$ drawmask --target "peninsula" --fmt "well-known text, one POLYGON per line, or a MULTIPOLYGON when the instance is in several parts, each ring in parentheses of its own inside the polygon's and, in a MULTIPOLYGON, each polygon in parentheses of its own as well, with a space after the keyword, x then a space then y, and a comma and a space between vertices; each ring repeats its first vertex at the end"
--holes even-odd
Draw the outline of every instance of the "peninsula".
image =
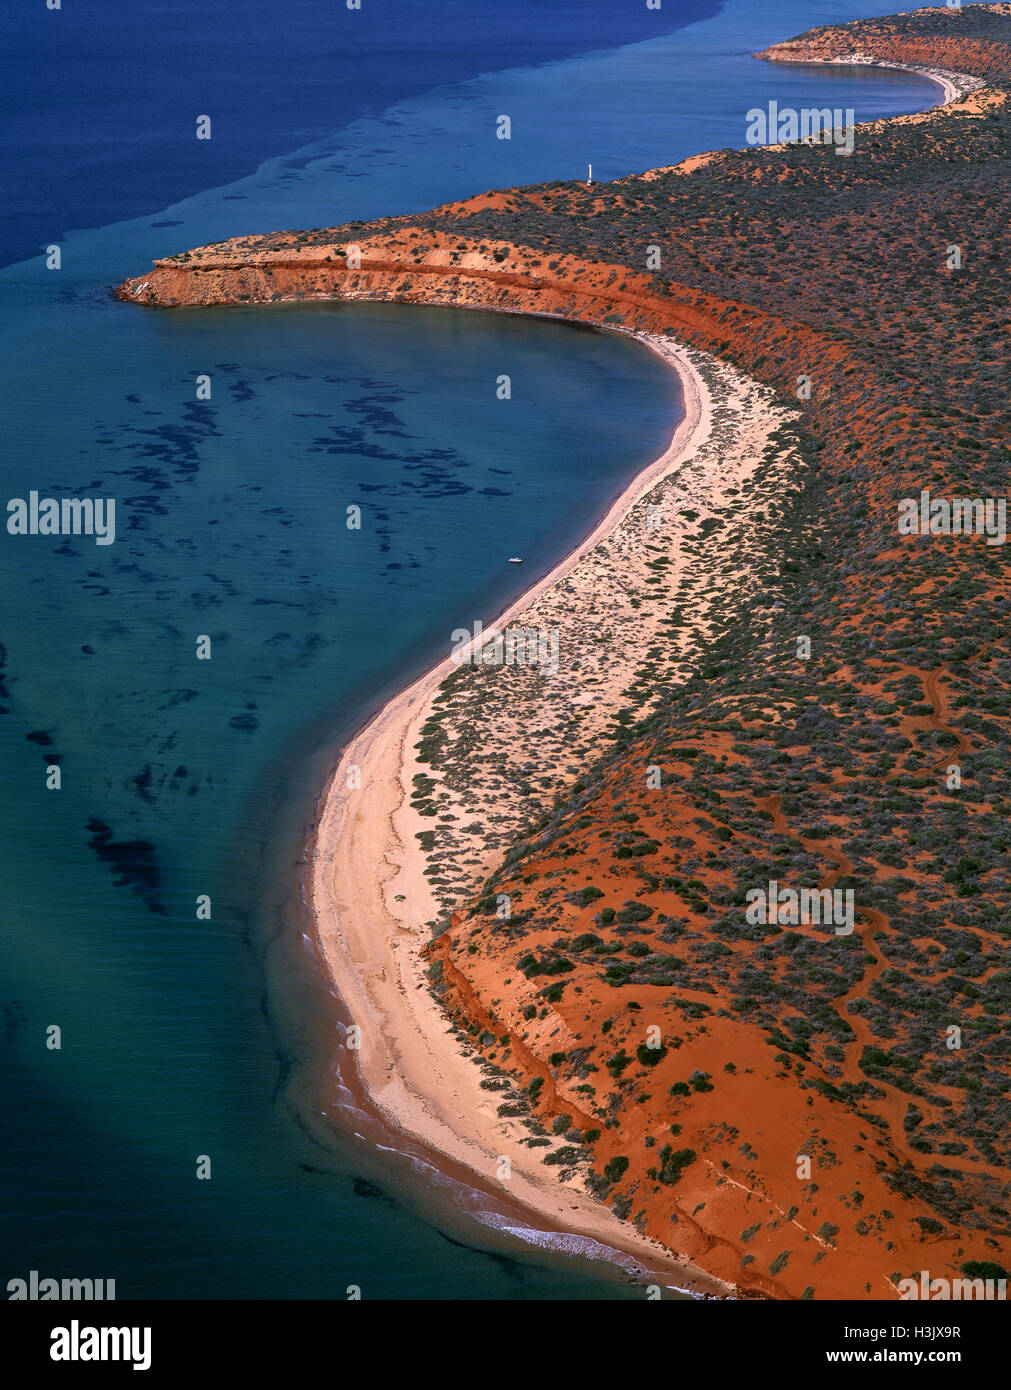
POLYGON ((1003 1277, 1011 1259, 1011 1183, 1007 949, 1011 926, 1009 575, 1003 548, 970 529, 900 528, 903 500, 1004 498, 1011 432, 1006 382, 1011 130, 1011 3, 940 8, 813 31, 758 55, 772 62, 869 63, 924 71, 943 87, 944 104, 925 114, 858 125, 848 158, 818 140, 715 152, 609 184, 559 183, 492 192, 406 218, 246 237, 168 257, 118 289, 122 300, 162 307, 368 298, 551 316, 632 335, 680 375, 687 410, 667 452, 629 486, 589 538, 493 624, 558 634, 558 666, 445 660, 386 707, 342 754, 322 805, 310 883, 321 949, 362 1036, 356 1058, 371 1098, 389 1120, 567 1229, 638 1252, 645 1266, 663 1254, 683 1287, 771 1298, 895 1299, 910 1278, 1003 1277), (853 928, 748 911, 749 893, 851 892, 853 928))

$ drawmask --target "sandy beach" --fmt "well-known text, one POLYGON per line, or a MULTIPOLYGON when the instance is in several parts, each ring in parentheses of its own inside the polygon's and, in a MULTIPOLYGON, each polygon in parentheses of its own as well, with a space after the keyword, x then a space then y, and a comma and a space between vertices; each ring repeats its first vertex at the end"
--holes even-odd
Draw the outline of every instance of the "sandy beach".
MULTIPOLYGON (((831 60, 832 64, 850 64, 868 66, 889 70, 903 71, 924 77, 941 87, 943 96, 938 105, 947 105, 986 85, 982 79, 971 75, 940 68, 922 66, 893 61, 886 61, 859 54, 853 54, 831 60)), ((893 121, 900 118, 888 118, 893 121)))
MULTIPOLYGON (((771 433, 792 416, 765 389, 717 360, 664 336, 618 329, 664 358, 681 382, 685 412, 667 450, 636 477, 589 536, 504 613, 483 622, 484 639, 520 619, 524 628, 560 633, 561 668, 553 675, 538 668, 455 664, 450 654, 386 706, 345 748, 323 799, 312 856, 311 891, 320 951, 361 1034, 354 1061, 365 1092, 390 1126, 466 1167, 481 1185, 526 1208, 554 1230, 571 1231, 670 1272, 670 1283, 697 1293, 733 1294, 734 1290, 637 1231, 587 1194, 580 1175, 544 1168, 544 1149, 532 1148, 522 1121, 499 1116, 500 1091, 482 1088, 482 1058, 451 1025, 432 989, 425 947, 476 896, 541 806, 574 781, 599 752, 617 714, 632 704, 640 718, 652 708, 651 691, 681 679, 704 649, 712 600, 730 593, 748 570, 748 554, 698 573, 700 559, 683 516, 717 525, 734 511, 771 433), (688 588, 680 631, 664 630, 643 597, 670 598, 688 588), (666 665, 643 678, 643 654, 663 637, 666 665), (437 728, 440 758, 415 750, 437 728), (665 516, 661 532, 649 533, 648 508, 665 516), (662 538, 665 569, 657 580, 654 555, 662 538)), ((984 85, 965 74, 881 62, 856 52, 826 61, 913 70, 940 85, 945 106, 984 85)), ((581 1098, 559 1093, 559 1101, 579 1115, 581 1098)))
MULTIPOLYGON (((776 62, 795 62, 807 65, 844 66, 867 66, 888 70, 901 71, 924 77, 942 89, 942 100, 936 105, 943 106, 959 100, 970 93, 985 87, 986 83, 980 78, 967 74, 936 67, 929 67, 895 61, 887 61, 859 52, 824 58, 813 56, 800 56, 793 58, 784 55, 781 50, 784 46, 777 46, 776 62)), ((887 117, 888 122, 909 122, 911 116, 887 117)), ((864 125, 874 125, 880 122, 865 122, 864 125)))
MULTIPOLYGON (((570 179, 478 193, 420 214, 236 237, 166 256, 116 290, 121 301, 163 307, 379 301, 547 317, 623 334, 663 359, 683 391, 684 415, 662 455, 644 465, 588 536, 550 571, 500 614, 455 614, 425 673, 394 697, 332 757, 300 869, 314 924, 305 934, 338 998, 312 1094, 321 1115, 376 1154, 408 1201, 432 1202, 439 1232, 498 1251, 532 1247, 573 1259, 610 1259, 619 1277, 722 1298, 893 1298, 900 1271, 929 1255, 955 1272, 1008 1196, 995 1156, 1001 1103, 989 1017, 979 1032, 988 1070, 924 1041, 922 999, 963 984, 905 901, 929 882, 930 933, 958 928, 967 958, 981 957, 970 1008, 997 1013, 986 976, 993 924, 970 902, 946 910, 953 876, 925 850, 920 825, 945 825, 952 806, 925 764, 934 736, 952 736, 961 753, 1000 745, 997 729, 978 719, 979 746, 950 726, 903 724, 942 711, 944 681, 966 690, 965 653, 938 628, 936 594, 949 575, 967 626, 989 631, 992 613, 964 580, 966 562, 893 543, 895 487, 921 490, 908 438, 924 437, 932 468, 947 477, 956 437, 934 409, 936 369, 959 388, 951 424, 1003 408, 991 349, 1001 313, 985 277, 948 280, 923 223, 929 193, 953 234, 966 204, 980 211, 979 264, 1000 244, 1002 207, 978 196, 1004 155, 1008 36, 1002 23, 932 11, 819 28, 752 56, 776 63, 893 70, 929 80, 913 114, 855 123, 851 165, 828 156, 814 130, 784 146, 708 152, 608 184, 570 179), (868 901, 853 954, 818 935, 749 932, 736 908, 783 864, 811 883, 852 878, 868 901), (953 313, 924 360, 922 334, 942 301, 953 313), (902 795, 882 805, 879 778, 901 759, 902 795), (909 1073, 909 1091, 882 1076, 892 1065, 909 1073)), ((1006 707, 1006 684, 981 663, 974 674, 987 710, 1006 707)), ((959 815, 994 813, 964 790, 959 815)), ((520 542, 492 539, 499 566, 520 542)))
MULTIPOLYGON (((445 677, 464 668, 487 697, 486 681, 498 679, 502 700, 512 707, 514 726, 502 709, 489 721, 502 750, 518 746, 537 714, 553 708, 550 682, 540 670, 456 665, 451 654, 390 702, 344 749, 324 798, 312 855, 311 890, 320 950, 361 1035, 355 1058, 367 1095, 392 1127, 467 1166, 481 1182, 536 1213, 556 1229, 573 1231, 668 1270, 673 1284, 699 1292, 728 1292, 714 1278, 677 1261, 665 1247, 640 1235, 572 1180, 564 1182, 543 1166, 543 1149, 529 1149, 523 1125, 496 1113, 500 1095, 483 1088, 480 1064, 456 1036, 429 986, 428 963, 421 955, 435 921, 449 909, 433 892, 428 854, 419 847, 418 832, 433 829, 411 803, 412 781, 419 767, 414 750, 445 677), (521 675, 534 683, 528 699, 518 699, 515 681, 521 675)), ((581 613, 598 598, 602 569, 614 574, 617 557, 595 554, 602 541, 625 540, 633 557, 663 533, 643 530, 647 506, 658 507, 656 487, 675 484, 679 506, 714 514, 742 487, 770 432, 788 415, 766 391, 704 354, 686 349, 668 338, 634 335, 668 362, 681 379, 685 412, 667 450, 633 480, 587 539, 488 627, 502 628, 523 614, 524 624, 541 626, 553 614, 571 635, 581 613), (694 460, 700 476, 679 475, 694 460)), ((608 676, 593 693, 592 720, 598 733, 621 705, 622 690, 642 658, 625 625, 639 617, 628 587, 628 556, 620 562, 622 614, 615 614, 614 653, 625 652, 625 666, 604 662, 608 676)), ((476 890, 501 856, 496 847, 523 813, 519 807, 490 845, 481 833, 453 849, 456 900, 476 890)), ((484 820, 492 803, 501 815, 509 801, 493 782, 470 796, 466 812, 484 820)), ((584 692, 569 655, 555 678, 556 696, 577 702, 584 692)), ((687 566, 691 548, 673 528, 662 540, 687 566)), ((563 786, 580 763, 552 764, 555 786, 563 786)), ((696 637, 704 633, 705 603, 698 603, 696 637)), ((494 761, 483 734, 481 765, 494 761)), ((584 744, 593 745, 593 730, 580 730, 584 744)), ((706 577, 710 586, 729 582, 716 574, 706 577)))

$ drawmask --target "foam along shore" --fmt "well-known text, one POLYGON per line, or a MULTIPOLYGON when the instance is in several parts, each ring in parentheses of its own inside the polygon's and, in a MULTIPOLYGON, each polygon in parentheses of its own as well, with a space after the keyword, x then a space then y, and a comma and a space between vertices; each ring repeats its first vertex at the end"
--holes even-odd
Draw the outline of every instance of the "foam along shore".
MULTIPOLYGON (((420 767, 414 750, 445 679, 456 671, 447 640, 447 657, 386 705, 343 751, 324 796, 312 851, 310 884, 319 948, 361 1037, 355 1058, 366 1094, 389 1125, 471 1169, 478 1183, 534 1212, 555 1231, 573 1231, 670 1273, 670 1282, 697 1293, 728 1293, 728 1287, 637 1231, 587 1194, 581 1176, 560 1180, 558 1167, 544 1167, 544 1147, 530 1148, 522 1121, 498 1116, 501 1094, 482 1088, 482 1065, 458 1038, 430 987, 429 962, 423 955, 434 922, 453 908, 433 887, 431 861, 418 832, 433 830, 411 803, 412 779, 420 767)), ((660 536, 679 573, 699 563, 686 523, 652 531, 648 508, 658 508, 673 520, 684 509, 707 517, 746 504, 747 482, 772 432, 792 414, 774 402, 771 392, 715 359, 664 337, 630 334, 665 360, 683 383, 684 415, 667 450, 636 477, 589 536, 494 622, 497 630, 520 618, 527 627, 560 624, 566 658, 557 674, 497 666, 467 666, 466 676, 480 686, 482 704, 496 681, 501 704, 481 728, 479 764, 496 763, 523 742, 548 711, 578 706, 583 691, 578 658, 592 642, 596 667, 609 673, 596 687, 581 741, 586 743, 622 705, 622 693, 659 618, 634 599, 628 567, 646 563, 660 536), (600 662, 601 623, 612 636, 600 662), (579 621, 587 611, 598 614, 592 625, 579 621), (531 682, 518 693, 516 678, 531 682)), ((502 834, 454 847, 453 899, 462 902, 497 865, 522 813, 495 785, 478 780, 466 808, 470 819, 507 821, 502 834)), ((697 577, 696 636, 703 640, 707 602, 735 581, 715 570, 697 577)), ((587 758, 549 763, 558 790, 569 784, 587 758)))

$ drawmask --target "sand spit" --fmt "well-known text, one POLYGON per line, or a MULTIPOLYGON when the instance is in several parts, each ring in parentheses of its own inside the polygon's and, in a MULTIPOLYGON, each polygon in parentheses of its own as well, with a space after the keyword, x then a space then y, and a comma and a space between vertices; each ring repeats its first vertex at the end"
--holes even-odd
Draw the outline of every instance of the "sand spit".
MULTIPOLYGON (((170 306, 325 300, 379 300, 539 314, 601 326, 627 325, 644 345, 663 352, 685 377, 688 416, 671 451, 639 477, 592 536, 497 622, 500 628, 518 618, 526 629, 558 634, 558 665, 553 670, 536 661, 502 670, 489 664, 454 667, 449 658, 450 634, 445 661, 388 705, 349 746, 321 803, 322 817, 308 866, 322 952, 362 1035, 357 1060, 363 1084, 388 1124, 426 1144, 441 1173, 471 1176, 472 1185, 533 1213, 546 1245, 557 1238, 571 1251, 590 1239, 626 1256, 632 1244, 646 1267, 666 1258, 670 1283, 699 1290, 707 1286, 669 1256, 672 1243, 712 1273, 721 1275, 739 1296, 813 1297, 815 1284, 827 1296, 851 1296, 860 1283, 865 1293, 893 1287, 874 1248, 882 1235, 856 1221, 836 1256, 832 1237, 801 1221, 774 1174, 788 1172, 811 1137, 849 1143, 860 1171, 875 1185, 890 1185, 881 1220, 918 1222, 930 1210, 949 1212, 948 1204, 899 1196, 858 1128, 863 1116, 831 1111, 837 1098, 797 1097, 776 1071, 781 1057, 766 1058, 757 1086, 753 1067, 735 1081, 732 1067, 716 1100, 692 1097, 692 1126, 706 1157, 685 1179, 680 1204, 667 1198, 624 1225, 605 1207, 589 1201, 581 1185, 588 1166, 613 1158, 618 1132, 583 1141, 601 1115, 594 1086, 574 1084, 595 1068, 570 1059, 591 1033, 587 1008, 596 1002, 573 978, 568 1000, 551 997, 559 985, 531 985, 521 960, 482 950, 495 930, 496 888, 483 881, 489 869, 499 874, 492 883, 512 888, 514 905, 527 906, 526 886, 544 878, 549 884, 528 896, 567 909, 567 921, 592 909, 585 899, 587 876, 579 842, 600 848, 572 800, 564 827, 571 842, 560 841, 550 804, 559 788, 575 789, 617 728, 626 727, 626 742, 662 758, 672 751, 634 735, 637 724, 654 705, 657 686, 674 685, 697 661, 709 633, 733 635, 729 616, 747 604, 750 634, 761 637, 754 611, 767 616, 769 641, 782 641, 782 625, 770 621, 774 608, 792 609, 774 585, 782 548, 790 545, 788 529, 773 530, 773 518, 789 519, 791 508, 782 509, 784 490, 800 488, 806 465, 797 455, 792 410, 761 422, 772 395, 709 357, 676 347, 673 335, 748 364, 790 397, 800 364, 817 359, 822 369, 812 412, 833 466, 844 463, 843 481, 881 511, 893 477, 874 450, 887 443, 891 455, 920 413, 912 410, 891 426, 881 403, 892 400, 881 376, 818 313, 775 315, 783 293, 770 294, 768 310, 754 276, 744 276, 746 301, 729 300, 713 291, 722 288, 718 268, 697 255, 690 279, 710 288, 672 281, 660 285, 621 255, 614 264, 577 257, 566 220, 607 215, 635 228, 636 195, 646 188, 647 202, 663 212, 648 175, 603 190, 568 184, 495 192, 455 205, 459 218, 437 208, 421 226, 404 219, 307 232, 283 231, 232 240, 158 260, 150 272, 119 287, 118 297, 139 304, 170 306), (739 1164, 759 1157, 722 1135, 725 1114, 740 1115, 768 1148, 764 1173, 739 1164), (553 233, 544 247, 527 245, 522 229, 527 211, 534 219, 545 213, 553 233), (764 1209, 768 1217, 761 1241, 744 1257, 741 1246, 752 1239, 750 1203, 764 1209), (526 825, 548 816, 544 855, 522 841, 526 825), (802 1256, 810 1268, 826 1260, 814 1280, 796 1257, 784 1283, 775 1274, 789 1255, 802 1256), (567 1147, 532 1118, 534 1111, 554 1128, 565 1115, 567 1147), (496 867, 507 846, 518 849, 526 868, 496 867), (802 1233, 788 1250, 778 1249, 781 1222, 802 1233), (707 1205, 705 1229, 687 1213, 698 1197, 707 1205), (658 531, 649 524, 646 507, 656 507, 663 522, 658 531), (639 1241, 636 1229, 651 1229, 662 1245, 639 1241), (682 1221, 675 1241, 668 1225, 650 1222, 682 1221), (653 626, 649 616, 655 607, 666 614, 653 626), (769 1275, 756 1273, 760 1253, 769 1275), (466 919, 454 908, 467 898, 466 919), (497 215, 487 226, 480 219, 490 211, 497 215)), ((962 153, 962 141, 979 133, 991 158, 997 147, 985 117, 1007 102, 1006 65, 989 44, 926 32, 909 38, 870 22, 820 30, 759 55, 773 61, 832 64, 840 61, 906 69, 937 80, 946 102, 927 112, 859 126, 863 134, 906 123, 931 122, 933 139, 909 141, 911 151, 935 147, 947 165, 962 153), (999 83, 993 88, 960 70, 973 67, 999 83), (978 133, 962 123, 967 118, 981 123, 978 133)), ((738 1061, 756 1041, 754 1025, 719 1016, 720 1053, 714 1066, 710 1025, 703 1025, 685 1045, 704 1035, 698 1064, 718 1071, 720 1061, 738 1061)), ((645 807, 633 762, 619 757, 612 768, 625 779, 619 788, 589 789, 581 804, 602 806, 608 826, 613 813, 645 807)), ((749 826, 754 804, 781 828, 790 822, 757 774, 765 772, 750 755, 738 758, 727 788, 737 792, 737 774, 764 794, 744 811, 749 826)), ((647 1108, 623 1111, 621 1141, 659 1140, 670 1115, 647 1108)), ((934 1160, 902 1161, 887 1134, 904 1128, 905 1117, 890 1109, 875 1146, 908 1177, 934 1160)), ((888 188, 897 143, 868 140, 865 147, 871 188, 879 177, 888 188)), ((704 846, 717 849, 724 840, 709 827, 686 846, 679 843, 677 863, 691 866, 704 846)), ((555 943, 539 940, 536 926, 526 934, 524 911, 505 923, 493 946, 527 937, 538 947, 555 943)), ((754 181, 771 187, 788 176, 764 151, 752 156, 754 181)), ((868 611, 851 598, 833 601, 846 616, 836 629, 844 643, 868 611)), ((722 709, 749 708, 748 698, 719 684, 719 664, 699 673, 716 681, 722 709)), ((924 696, 941 709, 931 670, 896 667, 888 669, 922 680, 924 696)), ((918 1260, 925 1238, 915 1227, 911 1236, 884 1246, 918 1260)), ((632 865, 610 871, 617 887, 649 881, 646 872, 632 865)), ((682 175, 732 157, 712 151, 678 167, 682 175)), ((675 822, 659 820, 650 812, 623 818, 668 831, 675 822)), ((731 732, 719 732, 708 743, 717 755, 732 751, 731 732)), ((674 789, 671 806, 692 815, 693 798, 674 789)), ((872 825, 875 812, 868 797, 859 804, 859 824, 872 825)), ((845 1061, 847 1084, 865 1084, 857 1062, 845 1061)), ((921 351, 900 335, 898 365, 921 351)), ((708 220, 690 209, 689 225, 709 237, 708 220)), ((870 877, 891 878, 871 857, 861 867, 870 877)), ((841 722, 859 744, 860 726, 850 710, 841 722)), ((688 204, 694 188, 683 198, 671 179, 671 209, 688 204)), ((874 562, 909 558, 906 551, 873 552, 874 562)), ((853 250, 852 233, 839 232, 843 263, 853 250)), ((894 294, 885 301, 886 312, 905 315, 906 307, 894 294)), ((553 911, 539 932, 545 938, 563 918, 553 911)), ((692 255, 691 237, 672 236, 680 253, 692 255)), ((905 619, 896 618, 888 630, 906 642, 905 619)), ((824 1075, 837 1079, 838 1069, 825 1048, 824 1075)), ((977 1119, 974 1143, 989 1142, 982 1119, 977 1119)), ((903 1147, 926 1156, 930 1149, 904 1137, 903 1147)), ((913 206, 906 189, 895 188, 902 209, 913 206)), ((842 850, 833 855, 832 872, 843 872, 842 850)), ((850 1195, 836 1182, 834 1196, 848 1205, 850 1195)), ((969 1173, 974 1159, 947 1161, 969 1173)), ((773 746, 776 739, 762 736, 756 754, 773 746)), ((807 294, 800 294, 801 307, 821 309, 807 294)), ((767 228, 763 244, 775 256, 773 234, 767 228)), ((793 160, 809 175, 815 160, 793 160)), ((899 1087, 885 1093, 890 1108, 897 1101, 899 1087)), ((921 589, 908 588, 912 613, 921 589)), ((860 213, 859 190, 846 206, 860 213)), ((785 997, 800 994, 784 977, 785 997)), ((906 230, 894 217, 889 224, 901 236, 906 230)), ((639 1181, 634 1166, 629 1181, 633 1194, 639 1181)), ((780 719, 783 706, 778 695, 771 700, 780 719)), ((840 668, 840 681, 853 677, 853 669, 840 668)), ((863 673, 861 690, 877 688, 863 673)), ((885 320, 867 326, 880 336, 885 320)), ((950 1258, 963 1256, 952 1238, 950 1258)), ((942 1249, 931 1235, 932 1259, 942 1249)), ((619 1194, 616 1209, 632 1210, 619 1194)), ((978 8, 1010 13, 1007 5, 978 8)), ((840 996, 863 1006, 864 996, 840 996)), ((623 1040, 635 1043, 631 1029, 624 1029, 623 1040)), ((957 194, 957 181, 946 189, 946 197, 957 194)), ((892 920, 881 912, 870 924, 892 920)), ((810 1001, 806 995, 796 1006, 805 1011, 810 1001)), ((843 163, 842 186, 850 169, 843 163)))
POLYGON ((447 638, 447 658, 389 703, 344 749, 324 799, 313 853, 311 889, 320 949, 360 1033, 357 1061, 363 1085, 388 1124, 472 1169, 476 1176, 554 1225, 635 1254, 650 1267, 665 1261, 679 1286, 701 1292, 727 1292, 726 1286, 683 1263, 586 1194, 581 1177, 543 1162, 552 1149, 531 1146, 523 1120, 499 1116, 502 1092, 481 1085, 492 1073, 447 1020, 434 993, 424 952, 434 926, 481 885, 523 825, 554 798, 603 747, 607 729, 633 702, 640 717, 704 649, 712 603, 746 583, 749 556, 735 553, 730 571, 693 569, 699 531, 740 509, 743 521, 734 543, 744 542, 743 509, 756 503, 747 486, 772 434, 795 414, 774 403, 773 393, 713 358, 663 337, 632 335, 666 359, 684 382, 685 415, 667 451, 636 478, 589 537, 493 624, 558 630, 558 671, 535 665, 454 664, 447 638), (663 632, 672 589, 686 579, 685 625, 665 641, 665 671, 647 700, 633 688, 648 648, 663 632), (435 714, 440 729, 438 767, 418 761, 422 732, 435 714))

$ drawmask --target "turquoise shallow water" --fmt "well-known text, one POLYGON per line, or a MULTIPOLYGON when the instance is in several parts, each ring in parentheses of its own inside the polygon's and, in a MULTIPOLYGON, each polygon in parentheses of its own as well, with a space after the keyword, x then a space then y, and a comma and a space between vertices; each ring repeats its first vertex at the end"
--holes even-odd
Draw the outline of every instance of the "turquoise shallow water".
MULTIPOLYGON (((79 337, 52 348, 48 365, 68 385, 63 412, 44 411, 30 362, 13 381, 16 494, 116 495, 121 529, 115 543, 8 536, 2 555, 10 712, 2 723, 15 855, 4 859, 5 901, 19 904, 4 937, 4 995, 16 1033, 10 1104, 33 1121, 18 1128, 5 1160, 31 1175, 32 1199, 8 1226, 24 1249, 49 1248, 55 1208, 70 1212, 61 1267, 103 1262, 125 1293, 176 1291, 181 1239, 190 1251, 186 1287, 197 1293, 270 1294, 283 1266, 291 1294, 330 1295, 367 1276, 342 1273, 339 1252, 371 1249, 379 1204, 299 1166, 333 1161, 292 1124, 277 1063, 331 1025, 301 945, 297 905, 288 897, 314 791, 339 733, 449 639, 451 629, 493 612, 591 524, 629 473, 664 447, 677 401, 663 365, 619 340, 543 322, 378 305, 157 315, 102 302, 76 312, 87 321, 88 375, 78 376, 79 337), (338 1240, 317 1205, 320 1188, 326 1205, 348 1203, 338 1240), (194 402, 194 378, 204 370, 213 378, 211 402, 194 402), (65 1033, 60 1054, 39 1048, 50 1021, 65 1033), (503 369, 513 376, 513 400, 497 401, 494 382, 503 369), (193 1180, 198 1153, 212 1155, 211 1183, 193 1180), (251 1258, 268 1225, 283 1248, 251 1258), (43 774, 58 757, 64 787, 46 791, 43 774), (212 895, 212 920, 195 919, 198 894, 212 895), (263 977, 265 943, 277 937, 268 984, 263 977), (347 529, 347 506, 362 507, 362 530, 347 529), (199 636, 212 638, 210 661, 195 659, 199 636), (507 557, 518 549, 526 558, 522 581, 507 557), (604 394, 614 401, 603 421, 595 405, 604 394)), ((398 1261, 373 1290, 408 1292, 411 1280, 398 1261)))
POLYGON ((340 1297, 354 1283, 368 1296, 522 1298, 642 1296, 574 1257, 529 1250, 466 1219, 467 1196, 432 1201, 430 1173, 356 1135, 329 1082, 334 1036, 334 1002, 303 943, 298 871, 315 798, 336 745, 381 701, 444 650, 451 629, 490 615, 566 551, 669 437, 679 410, 676 388, 655 358, 622 340, 544 321, 380 305, 257 308, 157 314, 111 301, 108 286, 163 253, 239 232, 403 211, 495 186, 580 173, 589 158, 603 179, 743 139, 744 110, 763 103, 855 105, 863 116, 930 105, 935 89, 911 78, 771 69, 746 57, 752 47, 851 13, 835 4, 777 4, 762 10, 731 3, 717 19, 648 44, 485 77, 410 100, 158 215, 63 238, 63 270, 49 273, 37 259, 0 271, 5 495, 116 496, 117 542, 2 536, 5 714, 0 723, 7 792, 0 814, 5 927, 0 948, 5 1213, 0 1270, 117 1278, 119 1297, 340 1297), (489 119, 510 111, 516 138, 505 147, 489 137, 489 119), (43 770, 58 760, 63 789, 46 791, 43 770), (199 1154, 212 1157, 212 1181, 194 1180, 199 1154), (43 1046, 49 1024, 64 1030, 59 1053, 43 1046), (500 373, 512 376, 513 400, 495 399, 500 373), (194 916, 200 893, 214 900, 209 923, 194 916), (344 524, 350 504, 364 509, 360 533, 344 524), (196 377, 211 376, 211 401, 196 400, 196 377), (210 662, 195 659, 199 635, 213 639, 210 662))

